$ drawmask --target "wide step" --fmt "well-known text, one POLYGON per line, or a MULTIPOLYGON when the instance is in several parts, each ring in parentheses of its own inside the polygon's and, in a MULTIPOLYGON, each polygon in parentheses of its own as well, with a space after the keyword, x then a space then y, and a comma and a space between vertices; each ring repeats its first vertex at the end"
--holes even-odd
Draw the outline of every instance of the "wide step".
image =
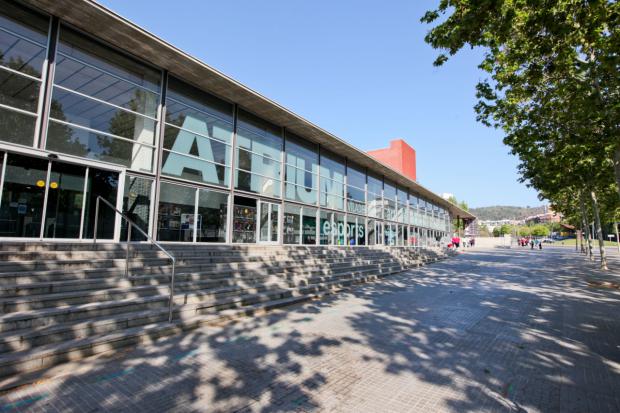
POLYGON ((114 350, 118 347, 141 343, 203 325, 246 315, 257 315, 272 309, 313 299, 449 256, 445 251, 378 247, 274 247, 184 246, 175 245, 172 249, 177 258, 177 267, 172 324, 168 322, 170 268, 168 260, 156 251, 139 244, 131 247, 131 270, 129 279, 124 277, 125 246, 117 244, 67 244, 63 246, 43 243, 29 246, 11 244, 0 247, 0 349, 0 377, 45 368, 58 363, 114 350))

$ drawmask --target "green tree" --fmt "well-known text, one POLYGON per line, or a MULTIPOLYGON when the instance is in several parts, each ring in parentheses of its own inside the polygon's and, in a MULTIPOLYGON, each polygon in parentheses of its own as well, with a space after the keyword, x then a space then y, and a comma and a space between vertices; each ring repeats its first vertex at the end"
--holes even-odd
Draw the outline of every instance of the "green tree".
POLYGON ((501 226, 499 230, 500 234, 501 235, 509 235, 513 233, 513 226, 508 224, 504 224, 502 225, 501 226))
POLYGON ((541 237, 548 236, 550 232, 548 227, 544 225, 536 225, 531 228, 531 235, 538 237, 541 237))
POLYGON ((578 210, 587 233, 591 216, 597 224, 602 269, 606 267, 600 219, 616 211, 620 192, 620 124, 617 120, 620 113, 620 78, 617 74, 620 39, 618 24, 620 10, 618 2, 565 0, 547 0, 543 8, 539 3, 521 0, 507 2, 479 0, 442 0, 437 9, 427 12, 422 20, 430 24, 447 15, 443 21, 431 30, 426 39, 432 46, 447 51, 436 59, 435 64, 440 65, 466 45, 484 48, 485 54, 479 67, 490 75, 476 86, 478 120, 489 126, 502 128, 505 133, 504 141, 519 158, 522 180, 537 189, 542 197, 550 200, 559 211, 568 214, 578 210), (615 201, 604 197, 610 186, 615 189, 615 201))

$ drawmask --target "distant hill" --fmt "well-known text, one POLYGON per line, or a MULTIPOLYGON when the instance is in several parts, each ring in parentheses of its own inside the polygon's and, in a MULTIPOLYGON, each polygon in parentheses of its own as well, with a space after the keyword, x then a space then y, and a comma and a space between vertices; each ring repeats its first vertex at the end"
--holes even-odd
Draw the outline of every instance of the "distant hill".
POLYGON ((476 216, 481 220, 496 220, 513 219, 518 220, 533 215, 541 214, 545 212, 545 206, 529 207, 507 206, 490 206, 488 207, 470 208, 470 212, 476 216))

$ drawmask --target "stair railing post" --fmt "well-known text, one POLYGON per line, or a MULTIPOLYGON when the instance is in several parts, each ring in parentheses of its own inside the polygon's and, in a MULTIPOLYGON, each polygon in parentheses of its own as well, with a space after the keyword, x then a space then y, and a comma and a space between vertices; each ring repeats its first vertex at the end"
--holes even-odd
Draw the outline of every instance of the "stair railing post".
POLYGON ((130 242, 131 236, 132 224, 128 222, 127 221, 128 231, 126 246, 126 254, 125 273, 125 277, 128 278, 129 276, 129 268, 130 248, 130 242))
POLYGON ((172 271, 170 285, 169 309, 169 322, 172 323, 173 309, 174 286, 175 280, 175 259, 171 257, 172 261, 172 271))
POLYGON ((97 236, 99 207, 100 200, 99 195, 96 199, 95 218, 94 227, 93 240, 93 244, 96 244, 97 236))

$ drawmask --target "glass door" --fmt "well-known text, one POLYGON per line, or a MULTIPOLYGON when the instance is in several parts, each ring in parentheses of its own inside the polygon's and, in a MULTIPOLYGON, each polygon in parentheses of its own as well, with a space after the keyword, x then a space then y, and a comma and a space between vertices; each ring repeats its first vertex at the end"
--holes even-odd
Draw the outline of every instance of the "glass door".
POLYGON ((85 185, 86 172, 87 168, 76 165, 52 162, 49 178, 48 191, 45 219, 44 238, 80 238, 85 185))
MULTIPOLYGON (((117 204, 119 172, 107 171, 85 166, 60 162, 11 153, 4 153, 6 167, 1 191, 0 214, 0 237, 23 238, 67 239, 92 238, 96 198, 101 195, 113 205, 117 204)), ((114 238, 117 218, 110 208, 101 205, 99 216, 98 237, 104 239, 114 238)))
POLYGON ((0 206, 0 237, 36 238, 40 237, 49 162, 45 160, 12 154, 5 154, 6 167, 3 181, 2 194, 0 206))
POLYGON ((260 243, 277 243, 279 240, 279 205, 272 203, 263 201, 259 201, 258 228, 258 239, 260 243))

